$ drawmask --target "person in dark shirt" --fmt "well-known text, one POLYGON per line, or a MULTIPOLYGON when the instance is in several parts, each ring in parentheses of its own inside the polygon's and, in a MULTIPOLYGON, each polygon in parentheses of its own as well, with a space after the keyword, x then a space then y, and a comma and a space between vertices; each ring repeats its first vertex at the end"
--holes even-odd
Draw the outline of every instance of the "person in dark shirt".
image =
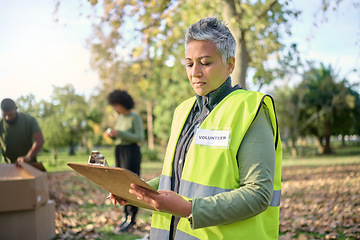
POLYGON ((1 101, 2 118, 0 121, 0 146, 3 153, 3 158, 5 162, 17 163, 24 162, 37 162, 36 155, 40 150, 44 142, 43 134, 35 118, 27 114, 18 112, 16 104, 12 99, 6 98, 1 101))

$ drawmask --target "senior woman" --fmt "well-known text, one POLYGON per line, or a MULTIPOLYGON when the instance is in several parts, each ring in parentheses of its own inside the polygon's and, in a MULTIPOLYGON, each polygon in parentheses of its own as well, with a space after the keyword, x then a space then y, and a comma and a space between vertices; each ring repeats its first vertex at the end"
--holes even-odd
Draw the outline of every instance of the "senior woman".
MULTIPOLYGON (((281 145, 273 100, 269 95, 243 90, 237 85, 232 87, 230 75, 234 71, 236 42, 228 28, 218 18, 205 18, 191 25, 186 34, 185 56, 187 76, 196 95, 177 106, 174 114, 170 138, 168 144, 161 176, 148 182, 161 194, 155 194, 134 184, 130 192, 159 211, 153 211, 150 239, 252 239, 278 239, 279 227, 279 210, 281 190, 281 145)), ((118 196, 112 195, 113 203, 125 204, 118 196)))

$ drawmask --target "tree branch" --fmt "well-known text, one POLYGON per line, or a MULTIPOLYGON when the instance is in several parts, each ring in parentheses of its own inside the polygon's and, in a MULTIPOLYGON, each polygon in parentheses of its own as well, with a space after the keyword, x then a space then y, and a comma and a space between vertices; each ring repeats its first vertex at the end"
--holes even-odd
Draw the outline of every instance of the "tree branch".
POLYGON ((279 2, 276 0, 271 0, 273 1, 269 2, 268 6, 263 9, 259 14, 255 15, 255 16, 249 26, 251 26, 255 25, 256 22, 262 17, 277 3, 279 2))

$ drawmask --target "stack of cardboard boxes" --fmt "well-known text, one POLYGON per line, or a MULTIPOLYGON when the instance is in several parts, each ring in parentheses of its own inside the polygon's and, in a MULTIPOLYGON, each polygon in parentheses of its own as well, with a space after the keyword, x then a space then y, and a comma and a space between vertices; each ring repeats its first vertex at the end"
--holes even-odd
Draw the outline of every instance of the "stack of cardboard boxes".
POLYGON ((22 163, 22 168, 18 168, 13 164, 0 164, 0 240, 10 240, 14 239, 19 240, 23 239, 30 240, 48 240, 56 238, 55 229, 55 202, 49 199, 49 195, 47 173, 39 170, 26 163, 22 163))

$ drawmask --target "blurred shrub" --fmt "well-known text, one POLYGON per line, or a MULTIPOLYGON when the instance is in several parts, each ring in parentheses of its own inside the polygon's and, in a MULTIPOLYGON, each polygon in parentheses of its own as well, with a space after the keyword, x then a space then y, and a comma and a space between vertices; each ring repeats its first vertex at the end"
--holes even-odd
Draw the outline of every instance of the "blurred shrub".
POLYGON ((155 148, 156 149, 150 149, 147 147, 143 146, 141 147, 142 161, 148 161, 152 162, 161 161, 162 159, 163 158, 159 156, 161 155, 159 151, 159 150, 155 148))

